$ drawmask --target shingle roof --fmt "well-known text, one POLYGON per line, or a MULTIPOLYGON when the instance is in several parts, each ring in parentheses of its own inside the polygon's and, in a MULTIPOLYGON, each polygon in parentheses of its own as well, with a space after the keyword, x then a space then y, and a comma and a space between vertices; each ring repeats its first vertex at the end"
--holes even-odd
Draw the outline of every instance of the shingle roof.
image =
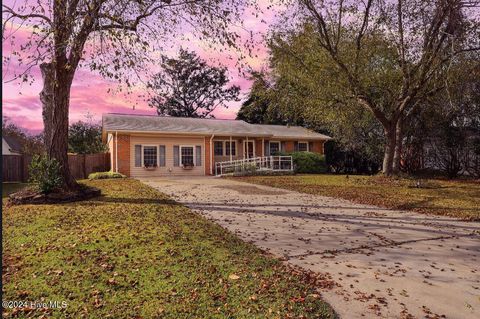
POLYGON ((318 139, 330 139, 329 137, 306 129, 301 127, 273 125, 264 125, 250 124, 241 120, 230 120, 210 119, 188 118, 160 116, 138 115, 116 114, 103 114, 102 121, 104 132, 122 131, 131 132, 143 132, 174 133, 206 135, 214 134, 219 135, 269 137, 299 138, 318 139))
POLYGON ((10 151, 14 152, 18 152, 18 153, 22 152, 22 145, 20 141, 15 137, 14 136, 10 136, 2 135, 2 137, 6 142, 9 145, 10 151))
POLYGON ((303 127, 297 126, 270 125, 262 124, 255 124, 255 126, 260 128, 264 131, 271 134, 273 137, 282 138, 301 138, 310 139, 308 138, 317 139, 323 139, 328 140, 332 137, 312 131, 303 127))

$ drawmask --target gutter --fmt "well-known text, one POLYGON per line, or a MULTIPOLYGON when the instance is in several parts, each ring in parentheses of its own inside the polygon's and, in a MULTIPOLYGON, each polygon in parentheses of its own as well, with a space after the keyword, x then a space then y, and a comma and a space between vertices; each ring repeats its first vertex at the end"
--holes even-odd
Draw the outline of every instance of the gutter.
POLYGON ((323 137, 302 136, 294 136, 296 137, 288 136, 278 136, 274 135, 273 137, 274 139, 291 140, 308 140, 313 141, 311 140, 320 141, 326 141, 334 139, 332 138, 327 136, 323 137))
POLYGON ((262 133, 249 133, 245 134, 245 133, 222 132, 217 132, 213 133, 209 132, 182 132, 160 131, 144 131, 122 130, 117 130, 113 129, 111 130, 109 129, 105 132, 115 132, 119 131, 122 133, 148 134, 156 134, 173 135, 200 136, 207 136, 213 134, 216 136, 226 136, 243 137, 247 136, 252 137, 272 137, 272 134, 262 133))
POLYGON ((111 132, 117 132, 135 134, 160 134, 164 135, 181 136, 207 136, 211 134, 218 136, 229 136, 243 138, 241 137, 264 138, 273 138, 291 140, 305 139, 306 140, 317 140, 328 141, 334 138, 324 135, 325 136, 288 136, 276 135, 268 133, 249 133, 247 134, 243 133, 221 132, 209 133, 211 132, 182 132, 160 131, 145 131, 123 130, 105 130, 106 133, 111 132))

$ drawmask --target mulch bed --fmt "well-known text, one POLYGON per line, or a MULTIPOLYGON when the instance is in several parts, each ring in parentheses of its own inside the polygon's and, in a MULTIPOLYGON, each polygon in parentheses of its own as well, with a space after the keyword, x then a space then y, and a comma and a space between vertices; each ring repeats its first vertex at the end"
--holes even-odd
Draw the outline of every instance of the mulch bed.
POLYGON ((54 192, 46 194, 40 192, 32 188, 26 188, 19 191, 15 193, 9 195, 9 197, 7 205, 37 204, 50 204, 72 202, 90 199, 101 195, 101 190, 97 188, 92 187, 88 187, 84 185, 80 185, 79 189, 74 191, 65 191, 60 189, 54 192))

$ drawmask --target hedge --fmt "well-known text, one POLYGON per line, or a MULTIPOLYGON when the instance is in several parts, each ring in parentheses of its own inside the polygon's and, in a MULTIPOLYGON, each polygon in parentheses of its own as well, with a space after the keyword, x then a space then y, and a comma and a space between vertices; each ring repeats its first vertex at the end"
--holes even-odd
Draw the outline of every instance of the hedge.
POLYGON ((317 153, 311 152, 294 152, 290 153, 286 153, 282 155, 292 156, 294 167, 296 173, 323 173, 327 172, 327 166, 325 160, 325 156, 317 153))

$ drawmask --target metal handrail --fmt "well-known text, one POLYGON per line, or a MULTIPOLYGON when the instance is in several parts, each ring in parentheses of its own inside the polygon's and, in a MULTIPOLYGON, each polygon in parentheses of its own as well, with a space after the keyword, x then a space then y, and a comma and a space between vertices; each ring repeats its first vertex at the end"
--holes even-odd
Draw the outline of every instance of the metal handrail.
POLYGON ((221 176, 227 174, 242 173, 248 170, 277 171, 293 171, 293 161, 292 156, 267 156, 265 157, 257 157, 218 162, 215 163, 215 176, 221 176))

